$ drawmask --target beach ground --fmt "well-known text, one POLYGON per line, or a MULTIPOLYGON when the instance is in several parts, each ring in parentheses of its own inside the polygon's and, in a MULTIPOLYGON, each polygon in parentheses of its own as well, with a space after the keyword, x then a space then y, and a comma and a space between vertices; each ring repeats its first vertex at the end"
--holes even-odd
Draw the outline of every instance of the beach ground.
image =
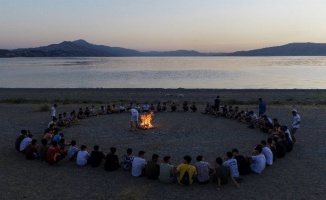
POLYGON ((326 186, 325 182, 326 174, 326 144, 324 127, 326 112, 325 100, 326 91, 322 90, 197 90, 131 89, 0 89, 1 139, 1 167, 0 184, 3 199, 148 199, 286 199, 326 199, 326 186), (143 178, 133 178, 130 173, 121 170, 113 172, 107 172, 103 169, 103 165, 97 168, 85 167, 77 167, 72 161, 64 160, 54 167, 36 160, 28 161, 14 149, 14 141, 19 135, 21 129, 31 129, 35 139, 40 140, 47 125, 51 118, 49 112, 40 112, 40 108, 44 105, 50 106, 54 102, 58 103, 57 113, 68 112, 82 107, 94 105, 98 107, 110 103, 128 102, 148 103, 160 101, 173 102, 180 104, 185 100, 191 102, 196 101, 199 109, 197 113, 186 113, 182 111, 180 105, 177 113, 155 113, 153 121, 155 129, 129 132, 129 113, 116 114, 99 116, 81 120, 79 124, 62 130, 67 141, 75 139, 78 146, 85 144, 90 152, 95 144, 99 145, 102 151, 107 152, 111 146, 117 147, 117 154, 120 158, 130 146, 136 155, 139 150, 146 151, 145 159, 150 160, 152 154, 156 153, 160 155, 160 162, 166 154, 171 156, 173 164, 177 165, 181 163, 184 155, 191 155, 194 164, 197 155, 203 155, 205 160, 212 164, 217 156, 222 156, 236 146, 243 155, 249 155, 260 140, 268 138, 267 134, 255 129, 248 129, 245 124, 233 120, 200 114, 207 102, 213 102, 216 95, 220 95, 222 104, 238 106, 242 109, 248 108, 257 111, 257 97, 262 97, 268 105, 267 115, 272 118, 277 117, 282 124, 290 125, 292 120, 291 109, 297 108, 303 122, 297 134, 298 143, 293 151, 281 159, 277 159, 273 166, 265 169, 261 175, 252 174, 245 177, 239 189, 230 184, 221 187, 221 191, 217 192, 215 184, 211 182, 207 185, 194 184, 190 186, 169 185, 143 178))

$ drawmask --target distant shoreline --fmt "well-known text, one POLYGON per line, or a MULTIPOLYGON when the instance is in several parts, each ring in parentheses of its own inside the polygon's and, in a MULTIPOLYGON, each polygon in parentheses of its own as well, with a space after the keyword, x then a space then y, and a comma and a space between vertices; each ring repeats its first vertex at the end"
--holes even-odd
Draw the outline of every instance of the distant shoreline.
POLYGON ((208 102, 212 103, 217 95, 219 95, 223 104, 232 104, 256 104, 259 97, 262 97, 268 104, 281 105, 292 105, 296 104, 305 105, 326 104, 326 89, 181 89, 145 88, 0 88, 0 103, 51 103, 56 102, 61 103, 65 102, 85 104, 86 103, 99 103, 106 104, 110 102, 125 102, 123 103, 137 102, 142 103, 146 101, 149 102, 176 102, 181 104, 184 101, 192 102, 194 101, 200 104, 204 104, 208 102))
POLYGON ((81 39, 73 41, 64 41, 58 44, 53 44, 41 47, 27 48, 21 48, 10 50, 4 49, 0 49, 0 57, 136 57, 143 56, 156 57, 154 56, 162 57, 177 56, 175 57, 184 56, 326 56, 326 43, 291 43, 280 46, 267 47, 263 48, 244 51, 237 51, 228 53, 222 52, 216 52, 206 53, 193 50, 152 51, 144 52, 132 49, 93 44, 81 39))

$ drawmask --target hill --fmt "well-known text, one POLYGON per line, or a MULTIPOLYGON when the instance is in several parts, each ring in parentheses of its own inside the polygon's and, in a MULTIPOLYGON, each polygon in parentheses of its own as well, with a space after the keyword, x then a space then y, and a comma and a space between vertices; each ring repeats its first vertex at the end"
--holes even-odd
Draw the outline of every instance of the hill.
POLYGON ((160 52, 156 51, 146 52, 141 52, 136 50, 118 47, 112 47, 108 46, 91 44, 84 40, 80 39, 75 41, 65 41, 61 43, 57 44, 51 44, 51 45, 34 48, 25 48, 10 50, 0 50, 0 57, 124 57, 147 56, 206 56, 219 55, 215 53, 202 53, 195 51, 182 50, 174 51, 170 51, 160 52))
POLYGON ((9 50, 0 50, 0 57, 138 57, 142 56, 151 57, 158 57, 189 56, 326 56, 326 43, 292 43, 280 46, 270 47, 246 51, 239 51, 231 53, 204 53, 192 50, 162 51, 164 52, 156 51, 143 52, 135 50, 119 47, 111 47, 109 46, 92 44, 84 40, 80 39, 75 41, 67 41, 57 44, 53 44, 46 46, 33 48, 29 48, 9 50))
POLYGON ((221 55, 225 56, 326 56, 326 44, 324 43, 291 43, 285 45, 265 48, 246 51, 239 51, 232 53, 225 53, 221 55))

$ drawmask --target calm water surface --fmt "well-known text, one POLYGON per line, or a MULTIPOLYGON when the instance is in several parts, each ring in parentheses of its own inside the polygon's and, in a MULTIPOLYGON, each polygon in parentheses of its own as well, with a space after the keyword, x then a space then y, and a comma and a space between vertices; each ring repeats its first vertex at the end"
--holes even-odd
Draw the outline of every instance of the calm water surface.
POLYGON ((291 89, 295 88, 308 89, 326 89, 326 57, 144 57, 110 58, 106 57, 103 58, 0 58, 0 87, 5 88, 211 88, 248 89, 291 89))

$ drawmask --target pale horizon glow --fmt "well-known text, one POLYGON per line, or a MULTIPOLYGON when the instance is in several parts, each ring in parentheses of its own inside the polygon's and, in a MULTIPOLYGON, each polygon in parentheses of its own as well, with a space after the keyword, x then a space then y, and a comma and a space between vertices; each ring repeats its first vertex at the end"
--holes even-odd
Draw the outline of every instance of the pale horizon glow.
POLYGON ((90 43, 134 49, 141 51, 160 51, 185 49, 203 52, 228 52, 283 45, 294 42, 307 42, 326 43, 324 20, 326 19, 326 1, 322 0, 208 0, 101 0, 94 1, 87 0, 71 0, 67 1, 61 0, 52 1, 48 0, 0 0, 0 49, 9 49, 35 47, 80 39, 84 39, 90 43))

